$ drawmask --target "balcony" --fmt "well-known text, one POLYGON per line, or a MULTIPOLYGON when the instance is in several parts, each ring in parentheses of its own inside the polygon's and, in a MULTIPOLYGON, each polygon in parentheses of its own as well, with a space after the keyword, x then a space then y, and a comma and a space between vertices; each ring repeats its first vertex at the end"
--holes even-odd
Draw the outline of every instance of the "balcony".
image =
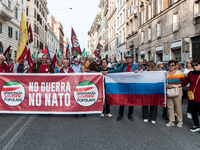
POLYGON ((1 17, 4 21, 8 21, 12 19, 12 10, 2 2, 0 2, 0 19, 1 17))

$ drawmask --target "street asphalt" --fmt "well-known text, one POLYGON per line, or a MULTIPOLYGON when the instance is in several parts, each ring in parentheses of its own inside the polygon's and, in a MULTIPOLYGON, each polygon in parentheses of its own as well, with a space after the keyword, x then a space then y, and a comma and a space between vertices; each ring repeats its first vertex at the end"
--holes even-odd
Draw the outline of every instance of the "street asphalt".
POLYGON ((168 122, 162 119, 162 108, 158 107, 158 118, 156 124, 144 123, 142 119, 142 111, 141 107, 135 107, 133 116, 135 121, 128 121, 127 114, 128 107, 125 107, 124 119, 116 121, 118 114, 118 106, 111 106, 111 113, 113 114, 113 118, 100 118, 99 114, 97 115, 88 115, 84 118, 81 114, 77 119, 72 115, 30 115, 0 114, 0 150, 76 150, 147 150, 200 150, 200 136, 199 132, 193 133, 188 130, 193 124, 192 120, 186 118, 187 101, 184 99, 183 108, 184 123, 182 128, 174 127, 169 128, 164 125, 168 122))

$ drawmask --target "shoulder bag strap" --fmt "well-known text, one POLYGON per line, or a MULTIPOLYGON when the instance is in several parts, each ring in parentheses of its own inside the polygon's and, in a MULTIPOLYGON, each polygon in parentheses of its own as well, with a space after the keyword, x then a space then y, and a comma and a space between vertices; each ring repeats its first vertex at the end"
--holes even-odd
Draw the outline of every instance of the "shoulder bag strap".
POLYGON ((200 78, 200 74, 198 78, 199 79, 197 79, 195 87, 193 93, 195 93, 196 87, 200 78))

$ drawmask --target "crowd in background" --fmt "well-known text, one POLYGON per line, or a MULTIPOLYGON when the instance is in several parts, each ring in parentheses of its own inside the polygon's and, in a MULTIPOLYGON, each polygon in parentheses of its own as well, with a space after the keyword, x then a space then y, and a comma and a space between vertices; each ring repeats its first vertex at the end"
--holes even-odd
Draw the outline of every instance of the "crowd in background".
MULTIPOLYGON (((171 59, 167 64, 167 69, 163 70, 163 63, 158 63, 156 64, 153 60, 143 63, 143 61, 139 60, 137 65, 132 63, 133 59, 132 55, 127 55, 126 58, 121 61, 115 69, 109 59, 103 59, 96 62, 92 56, 89 57, 89 59, 80 57, 74 57, 72 61, 69 59, 58 59, 55 68, 51 65, 47 55, 43 55, 42 58, 38 57, 37 60, 33 60, 35 68, 29 72, 34 73, 83 73, 88 72, 92 73, 97 72, 101 72, 102 74, 122 72, 135 72, 135 73, 147 71, 161 71, 165 71, 166 75, 166 89, 177 89, 178 95, 172 97, 167 95, 167 105, 163 109, 163 113, 162 118, 169 121, 165 126, 170 127, 175 126, 175 122, 177 119, 177 127, 182 127, 183 123, 183 118, 182 105, 183 95, 187 97, 187 91, 192 91, 194 95, 194 100, 188 100, 187 118, 192 119, 194 126, 189 130, 192 132, 200 131, 199 121, 200 111, 200 84, 199 80, 200 76, 200 59, 190 59, 186 61, 184 69, 180 67, 182 66, 177 62, 171 59), (186 88, 186 90, 182 89, 186 88)), ((8 72, 16 73, 23 73, 27 63, 26 61, 23 61, 19 64, 11 59, 9 62, 5 62, 5 57, 2 55, 0 55, 0 73, 10 73, 8 72)), ((157 106, 142 106, 142 114, 143 120, 146 124, 149 120, 152 124, 156 124, 157 118, 157 106)), ((105 97, 105 106, 101 115, 102 119, 105 116, 112 118, 113 117, 110 111, 110 107, 107 103, 105 97)), ((116 120, 118 121, 123 118, 124 110, 125 106, 119 106, 119 115, 116 120)), ((133 115, 134 106, 129 106, 128 117, 129 120, 133 121, 135 119, 131 116, 133 115)), ((79 117, 76 114, 75 117, 79 117)))

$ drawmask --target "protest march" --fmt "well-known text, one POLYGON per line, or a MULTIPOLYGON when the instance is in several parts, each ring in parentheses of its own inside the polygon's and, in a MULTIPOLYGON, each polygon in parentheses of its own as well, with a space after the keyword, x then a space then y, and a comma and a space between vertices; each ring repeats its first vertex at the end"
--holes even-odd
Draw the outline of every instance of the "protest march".
POLYGON ((112 112, 109 105, 119 106, 119 114, 116 120, 119 121, 123 119, 125 106, 128 106, 128 120, 133 121, 133 115, 134 107, 142 106, 142 119, 145 123, 150 121, 153 125, 157 123, 157 115, 158 107, 163 107, 163 113, 162 118, 168 120, 167 127, 177 126, 182 127, 184 123, 183 119, 182 104, 182 96, 183 94, 182 87, 188 86, 188 118, 192 118, 190 131, 195 132, 200 131, 199 121, 200 109, 200 59, 189 59, 183 71, 178 68, 178 63, 174 60, 169 60, 167 64, 167 69, 163 70, 163 64, 157 64, 152 60, 145 62, 134 64, 132 55, 127 55, 116 68, 112 64, 109 59, 100 58, 101 49, 99 42, 94 53, 98 61, 91 56, 88 56, 84 49, 82 53, 75 31, 71 28, 71 37, 72 49, 79 55, 70 57, 68 49, 65 56, 59 51, 52 59, 49 53, 48 46, 43 50, 39 50, 36 57, 27 49, 27 45, 31 42, 31 35, 27 29, 23 13, 20 29, 20 35, 18 45, 16 60, 8 60, 10 45, 4 53, 0 55, 0 83, 1 89, 0 108, 0 112, 7 114, 11 113, 22 114, 70 114, 76 117, 81 114, 85 115, 94 114, 99 114, 101 118, 106 117, 113 118, 112 112))

